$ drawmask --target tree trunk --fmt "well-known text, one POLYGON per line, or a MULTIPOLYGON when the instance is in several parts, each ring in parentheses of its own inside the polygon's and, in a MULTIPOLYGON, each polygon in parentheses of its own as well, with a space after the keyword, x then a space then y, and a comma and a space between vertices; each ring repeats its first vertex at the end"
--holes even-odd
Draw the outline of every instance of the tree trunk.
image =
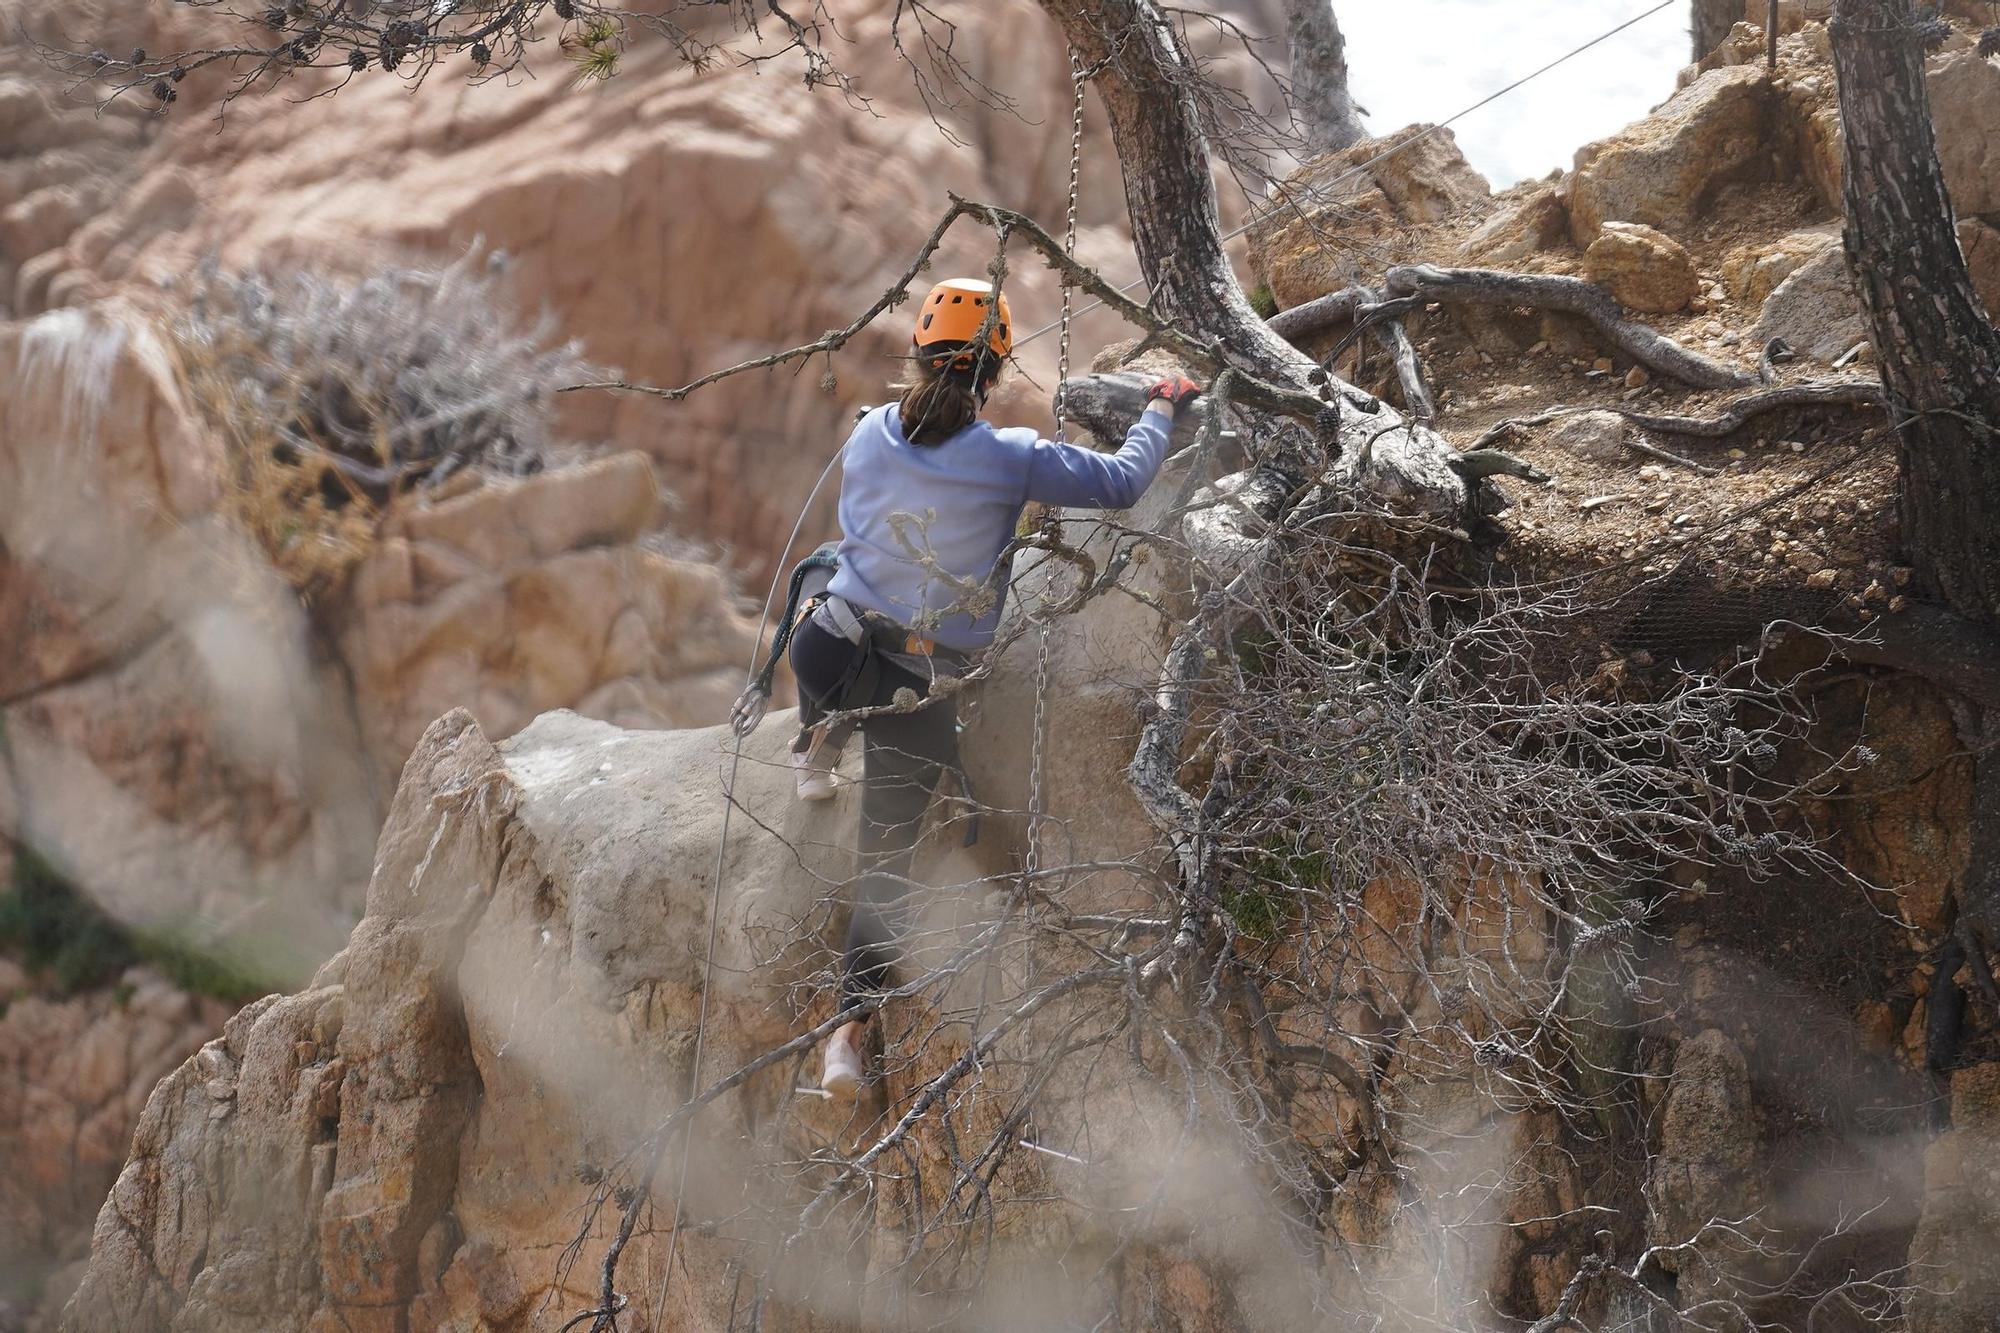
MULTIPOLYGON (((1271 329, 1250 305, 1224 252, 1205 135, 1193 89, 1199 75, 1166 16, 1149 0, 1039 0, 1088 68, 1118 150, 1136 252, 1155 310, 1215 347, 1239 367, 1266 379, 1303 389, 1320 368, 1271 329)), ((1402 420, 1393 410, 1329 376, 1336 398, 1368 403, 1373 414, 1341 410, 1342 467, 1355 481, 1401 509, 1437 516, 1456 515, 1464 505, 1467 487, 1447 465, 1456 450, 1436 432, 1415 424, 1390 432, 1383 429, 1402 420)))
POLYGON ((1286 0, 1289 53, 1290 99, 1292 113, 1308 150, 1315 154, 1338 152, 1367 137, 1351 95, 1345 43, 1331 0, 1286 0))
MULTIPOLYGON (((2000 336, 1987 321, 1956 239, 1952 210, 1937 152, 1925 77, 1923 40, 1909 0, 1838 0, 1830 27, 1845 137, 1845 241, 1850 271, 1858 287, 1892 417, 1903 422, 1898 434, 1901 532, 1924 588, 1960 617, 1989 628, 2000 624, 2000 446, 1993 427, 2000 422, 2000 336)), ((1989 943, 2000 940, 2000 754, 1988 750, 1976 760, 1971 869, 1961 905, 1989 943)), ((1988 708, 1984 730, 1995 731, 1993 710, 1988 708)))
POLYGON ((1831 27, 1845 137, 1846 247, 1893 413, 1914 418, 1899 433, 1902 526, 1915 564, 1928 585, 1953 611, 1986 624, 2000 623, 2000 452, 1994 445, 1992 423, 2000 422, 2000 338, 1985 317, 1960 250, 1937 152, 1923 68, 1924 52, 1908 0, 1841 0, 1831 27))
POLYGON ((1692 16, 1692 59, 1698 62, 1716 50, 1727 37, 1734 24, 1745 17, 1744 0, 1694 0, 1692 16))

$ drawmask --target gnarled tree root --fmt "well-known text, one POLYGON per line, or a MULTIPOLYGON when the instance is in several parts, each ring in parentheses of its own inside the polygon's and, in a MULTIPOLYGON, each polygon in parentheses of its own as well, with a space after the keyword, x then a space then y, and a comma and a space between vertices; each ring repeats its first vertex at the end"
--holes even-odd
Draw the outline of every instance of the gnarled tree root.
POLYGON ((1744 426, 1755 416, 1789 408, 1847 406, 1865 408, 1881 407, 1884 400, 1880 383, 1870 380, 1848 379, 1823 381, 1771 389, 1745 396, 1733 403, 1720 415, 1709 417, 1673 415, 1652 415, 1623 411, 1627 420, 1644 429, 1661 433, 1712 439, 1725 437, 1744 426))
POLYGON ((1754 374, 1695 353, 1648 326, 1631 319, 1605 288, 1578 278, 1558 275, 1518 274, 1492 270, 1417 265, 1392 268, 1385 277, 1390 294, 1439 303, 1534 307, 1576 315, 1589 321, 1612 346, 1649 371, 1694 387, 1711 388, 1745 387, 1759 382, 1754 374))

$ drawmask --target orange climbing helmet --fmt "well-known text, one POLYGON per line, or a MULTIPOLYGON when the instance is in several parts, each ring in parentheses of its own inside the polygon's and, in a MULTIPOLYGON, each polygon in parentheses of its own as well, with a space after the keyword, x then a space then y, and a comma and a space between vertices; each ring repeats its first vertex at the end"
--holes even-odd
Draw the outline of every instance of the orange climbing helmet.
POLYGON ((1011 354, 1013 339, 1011 316, 1004 293, 996 293, 991 283, 973 279, 951 279, 936 284, 921 303, 911 343, 928 370, 937 371, 947 367, 968 371, 979 361, 982 379, 998 373, 999 361, 1011 354), (986 343, 994 355, 994 360, 978 355, 973 345, 983 328, 987 333, 986 343), (989 308, 994 314, 988 326, 989 308))

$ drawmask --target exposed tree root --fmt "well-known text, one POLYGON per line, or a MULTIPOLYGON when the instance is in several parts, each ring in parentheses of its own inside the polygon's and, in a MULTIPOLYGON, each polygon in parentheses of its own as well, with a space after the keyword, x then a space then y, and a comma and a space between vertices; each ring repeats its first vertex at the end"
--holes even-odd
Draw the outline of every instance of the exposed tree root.
POLYGON ((1788 408, 1847 406, 1869 408, 1882 406, 1883 394, 1880 383, 1872 380, 1850 379, 1823 381, 1766 390, 1737 400, 1718 416, 1650 415, 1627 411, 1621 413, 1636 426, 1656 432, 1703 438, 1722 438, 1739 429, 1756 416, 1788 408))
POLYGON ((1577 315, 1589 321, 1611 345, 1651 372, 1697 388, 1745 387, 1759 382, 1754 374, 1695 353, 1630 317, 1604 287, 1577 278, 1558 275, 1519 274, 1483 269, 1444 268, 1431 265, 1393 267, 1385 277, 1390 294, 1439 303, 1534 307, 1577 315))
POLYGON ((1318 298, 1275 314, 1267 323, 1273 332, 1293 343, 1354 319, 1361 305, 1373 298, 1365 289, 1350 287, 1318 298))
POLYGON ((1422 422, 1432 421, 1437 415, 1435 400, 1427 383, 1417 354, 1402 317, 1404 307, 1399 303, 1391 303, 1392 308, 1377 306, 1372 310, 1364 306, 1359 311, 1362 324, 1372 324, 1376 337, 1392 355, 1406 410, 1409 415, 1422 422))

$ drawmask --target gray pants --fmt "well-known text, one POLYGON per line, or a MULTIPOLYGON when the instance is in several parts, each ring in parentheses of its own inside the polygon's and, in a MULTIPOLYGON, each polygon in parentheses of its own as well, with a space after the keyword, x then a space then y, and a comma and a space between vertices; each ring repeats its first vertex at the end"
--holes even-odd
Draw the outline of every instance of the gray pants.
MULTIPOLYGON (((861 823, 857 844, 858 868, 841 975, 841 1005, 886 988, 906 924, 911 868, 924 814, 944 772, 958 766, 956 699, 943 698, 913 712, 879 714, 859 722, 865 743, 861 823)), ((800 624, 790 643, 790 659, 802 692, 802 715, 809 725, 839 709, 887 706, 904 687, 926 697, 930 681, 898 664, 883 659, 866 698, 840 698, 852 682, 859 655, 869 650, 828 631, 811 617, 800 624)))

